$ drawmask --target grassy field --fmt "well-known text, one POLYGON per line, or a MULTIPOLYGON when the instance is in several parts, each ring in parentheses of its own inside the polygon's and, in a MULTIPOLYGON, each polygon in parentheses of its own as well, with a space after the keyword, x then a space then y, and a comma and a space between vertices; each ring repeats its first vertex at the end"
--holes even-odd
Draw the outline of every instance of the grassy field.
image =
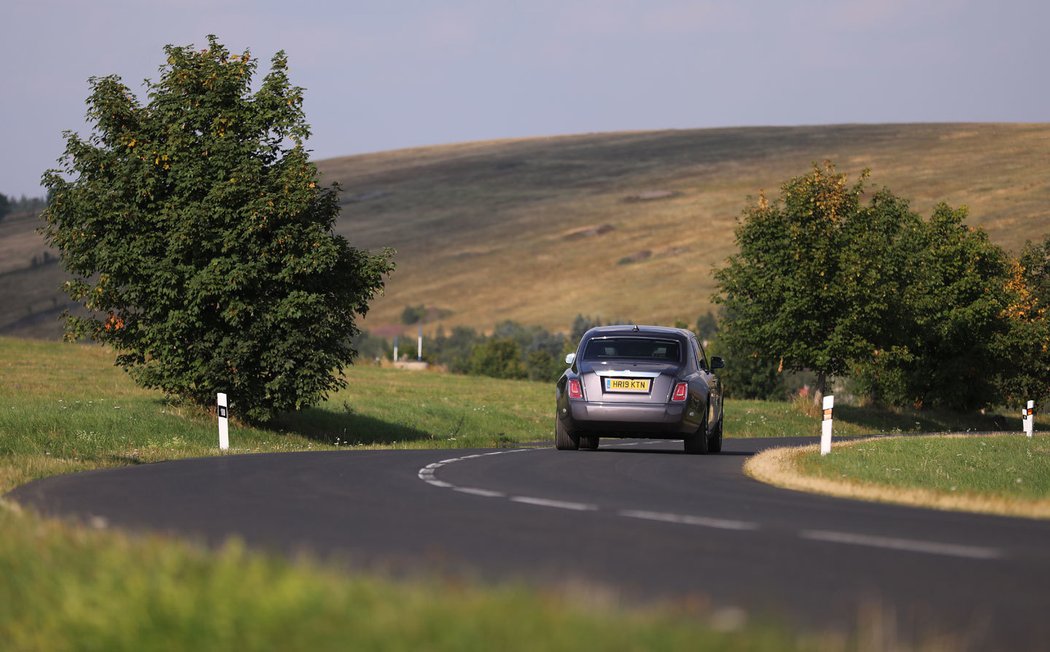
MULTIPOLYGON (((37 477, 85 469, 214 454, 217 438, 214 416, 206 410, 171 404, 158 393, 138 388, 125 373, 112 365, 113 353, 98 347, 0 337, 0 463, 0 492, 37 477)), ((250 427, 235 421, 231 431, 231 452, 247 452, 358 447, 411 448, 495 447, 552 440, 553 384, 462 376, 433 372, 411 372, 359 364, 348 371, 349 386, 315 408, 281 418, 266 428, 250 427)), ((953 430, 998 430, 1009 424, 1003 417, 946 413, 893 412, 845 407, 836 408, 838 435, 953 430)), ((725 430, 727 437, 769 437, 819 434, 819 418, 797 404, 756 401, 727 401, 725 430)))
POLYGON ((974 438, 948 437, 914 437, 864 441, 836 450, 834 454, 823 457, 813 451, 798 458, 802 472, 829 479, 847 478, 851 481, 874 484, 894 490, 920 489, 951 494, 965 494, 987 498, 1030 500, 1050 500, 1050 437, 1043 435, 1030 439, 1018 434, 974 438))
MULTIPOLYGON (((364 326, 389 336, 400 331, 400 315, 405 306, 422 304, 451 313, 441 321, 446 328, 460 323, 484 329, 505 318, 564 332, 576 314, 668 324, 679 318, 690 324, 707 309, 715 287, 710 272, 734 250, 733 227, 749 196, 777 193, 780 183, 806 172, 811 163, 830 158, 851 175, 871 167, 873 184, 888 186, 926 216, 938 201, 971 207, 969 223, 984 227, 995 242, 1016 251, 1026 239, 1042 239, 1050 228, 1050 124, 919 124, 689 130, 599 134, 461 144, 362 155, 318 162, 325 179, 342 185, 344 210, 336 229, 358 247, 396 247, 398 269, 389 280, 386 295, 375 302, 364 326)), ((60 275, 53 265, 24 270, 45 249, 31 220, 5 220, 0 226, 0 333, 57 337, 60 275)))
MULTIPOLYGON (((129 536, 48 521, 0 504, 0 641, 10 650, 238 649, 483 650, 669 649, 712 650, 856 649, 885 632, 863 629, 857 641, 789 633, 789 629, 753 624, 728 632, 704 604, 628 607, 602 589, 583 587, 586 609, 573 592, 517 587, 487 587, 459 578, 433 577, 399 581, 304 560, 292 561, 247 551, 234 540, 216 552, 154 536, 129 536)), ((157 394, 138 388, 113 365, 111 352, 96 347, 0 338, 0 494, 34 478, 72 471, 217 454, 214 416, 206 411, 171 404, 157 394)), ((232 453, 363 447, 450 447, 511 445, 549 439, 552 388, 547 384, 412 372, 364 366, 349 370, 350 387, 317 408, 260 429, 233 424, 232 453)), ((774 436, 813 433, 820 425, 792 404, 736 402, 729 404, 728 436, 774 436)), ((917 425, 913 417, 867 410, 841 425, 856 431, 909 429, 917 425)), ((938 417, 963 428, 986 424, 955 415, 938 417)))

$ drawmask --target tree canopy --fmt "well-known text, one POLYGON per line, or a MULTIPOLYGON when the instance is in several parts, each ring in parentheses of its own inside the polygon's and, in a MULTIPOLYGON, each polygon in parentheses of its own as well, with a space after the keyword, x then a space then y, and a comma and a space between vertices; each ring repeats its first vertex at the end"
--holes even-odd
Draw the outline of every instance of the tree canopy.
POLYGON ((918 220, 904 202, 886 192, 877 192, 868 205, 862 203, 866 173, 853 185, 828 162, 784 184, 781 196, 771 203, 763 195, 746 208, 735 235, 739 250, 716 275, 721 293, 715 297, 730 318, 722 336, 733 349, 750 352, 753 357, 776 359, 779 370, 812 370, 818 374, 821 392, 826 378, 847 372, 851 360, 871 350, 889 325, 885 317, 897 310, 898 289, 909 269, 902 265, 871 265, 873 257, 902 257, 903 235, 914 228, 918 220))
POLYGON ((42 179, 49 192, 43 234, 61 252, 64 265, 74 278, 65 290, 90 310, 90 317, 67 317, 70 337, 89 336, 118 350, 117 361, 140 383, 204 405, 214 402, 215 392, 226 392, 238 413, 256 421, 309 405, 345 383, 340 371, 356 357, 350 341, 359 331, 356 323, 393 268, 390 251, 372 253, 355 248, 331 231, 339 212, 336 186, 323 186, 303 144, 310 134, 302 108, 303 90, 290 83, 286 54, 278 52, 254 93, 251 83, 258 64, 248 51, 233 55, 211 35, 206 49, 168 46, 158 82, 147 81, 148 101, 142 104, 117 76, 92 77, 87 116, 94 129, 87 138, 68 131, 60 169, 47 171, 42 179))
MULTIPOLYGON (((867 172, 853 184, 829 162, 785 183, 774 202, 760 196, 746 208, 735 232, 739 249, 716 274, 720 289, 714 300, 724 305, 720 350, 747 358, 748 380, 761 392, 776 385, 761 369, 774 360, 778 370, 809 370, 817 373, 820 391, 829 376, 849 376, 871 399, 897 405, 943 405, 961 410, 1015 399, 1018 392, 1043 396, 1050 392, 1050 373, 1040 383, 1031 375, 1041 373, 1047 357, 1046 303, 1040 303, 1030 288, 1039 286, 1039 264, 1015 262, 982 231, 965 225, 966 210, 939 204, 928 221, 911 210, 907 201, 884 188, 870 191, 865 187, 867 172), (1021 358, 1037 361, 1027 373, 1018 371, 1021 358)), ((1032 245, 1028 256, 1033 262, 1042 258, 1032 245)))

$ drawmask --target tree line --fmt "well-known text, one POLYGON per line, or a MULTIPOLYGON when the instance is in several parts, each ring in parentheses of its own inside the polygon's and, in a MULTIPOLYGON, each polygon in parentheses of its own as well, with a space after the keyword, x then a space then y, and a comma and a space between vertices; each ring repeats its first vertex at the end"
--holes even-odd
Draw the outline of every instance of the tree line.
MULTIPOLYGON (((628 319, 607 319, 578 314, 565 333, 549 331, 541 326, 523 324, 509 320, 498 323, 489 334, 468 326, 456 326, 447 332, 440 324, 433 335, 425 340, 423 357, 425 361, 439 365, 454 373, 512 379, 524 379, 540 381, 555 381, 567 367, 564 361, 565 355, 575 351, 585 332, 591 328, 604 325, 636 323, 628 319)), ((363 331, 354 341, 354 346, 364 358, 383 359, 392 357, 392 342, 363 331)), ((709 311, 699 317, 692 329, 706 341, 712 340, 718 330, 718 322, 713 312, 709 311)), ((414 341, 409 341, 400 352, 410 355, 415 351, 414 341)), ((688 329, 689 324, 679 321, 673 326, 688 329)), ((409 306, 414 311, 421 307, 409 306)))
MULTIPOLYGON (((604 324, 600 318, 581 315, 577 315, 566 333, 552 332, 540 326, 523 324, 509 320, 498 323, 489 334, 467 326, 456 326, 447 331, 440 325, 433 336, 426 339, 424 347, 424 360, 444 367, 454 373, 513 379, 526 379, 540 381, 555 381, 565 369, 564 356, 574 350, 587 329, 604 324)), ((392 345, 388 340, 364 332, 354 342, 354 346, 364 358, 389 358, 392 354, 392 345)), ((408 354, 414 352, 414 342, 409 341, 403 351, 408 354)), ((624 323, 622 319, 606 323, 624 323)))
POLYGON ((28 212, 38 212, 43 210, 46 205, 46 200, 42 198, 30 198, 23 195, 19 198, 10 197, 0 192, 0 220, 3 220, 7 215, 28 212))

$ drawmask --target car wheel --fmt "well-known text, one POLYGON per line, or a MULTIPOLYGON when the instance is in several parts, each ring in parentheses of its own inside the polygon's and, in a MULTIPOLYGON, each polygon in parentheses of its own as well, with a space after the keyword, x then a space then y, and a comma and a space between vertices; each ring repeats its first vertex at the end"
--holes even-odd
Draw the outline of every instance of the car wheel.
POLYGON ((708 451, 712 453, 717 453, 721 452, 723 439, 723 426, 724 416, 719 419, 714 432, 709 436, 708 451))
POLYGON ((706 414, 705 419, 697 431, 690 436, 685 438, 684 443, 684 449, 686 453, 693 454, 707 454, 710 449, 710 437, 707 429, 706 414))
POLYGON ((557 450, 578 450, 580 445, 580 437, 568 431, 562 424, 561 420, 555 417, 555 446, 557 450))
POLYGON ((596 435, 592 436, 580 436, 579 443, 581 449, 596 450, 599 448, 600 437, 596 435))

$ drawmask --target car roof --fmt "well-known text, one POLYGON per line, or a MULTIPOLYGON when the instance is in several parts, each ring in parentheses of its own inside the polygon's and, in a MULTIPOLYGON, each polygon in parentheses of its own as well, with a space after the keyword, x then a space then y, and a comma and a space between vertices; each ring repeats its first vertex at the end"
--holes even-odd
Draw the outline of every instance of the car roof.
POLYGON ((620 336, 655 336, 685 338, 694 337, 690 330, 684 329, 647 325, 612 325, 591 328, 585 334, 583 339, 592 339, 597 337, 620 336))

